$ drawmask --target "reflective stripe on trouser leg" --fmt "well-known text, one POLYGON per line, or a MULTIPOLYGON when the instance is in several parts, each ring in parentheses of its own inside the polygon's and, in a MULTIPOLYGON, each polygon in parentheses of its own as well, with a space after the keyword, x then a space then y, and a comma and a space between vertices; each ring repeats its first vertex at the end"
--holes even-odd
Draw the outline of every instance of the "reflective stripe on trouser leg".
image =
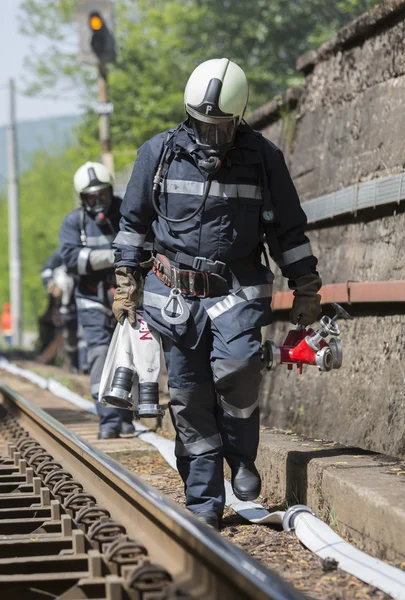
POLYGON ((173 423, 176 430, 176 456, 200 455, 213 450, 220 448, 222 444, 215 419, 216 397, 212 382, 194 387, 180 388, 170 388, 170 411, 173 423))
POLYGON ((229 463, 234 459, 241 460, 245 459, 255 461, 259 440, 259 416, 258 399, 262 365, 259 354, 245 360, 218 359, 213 362, 213 366, 216 389, 218 393, 218 399, 217 420, 223 443, 225 457, 229 463))
POLYGON ((198 386, 179 389, 170 388, 170 411, 173 423, 176 430, 176 442, 175 449, 178 469, 185 486, 186 505, 188 509, 195 513, 208 510, 212 510, 221 516, 224 508, 225 494, 223 476, 223 460, 222 443, 215 418, 216 396, 213 384, 209 383, 198 386))
POLYGON ((185 485, 186 505, 193 513, 209 510, 215 511, 218 515, 222 515, 225 498, 223 475, 223 453, 215 415, 216 405, 216 398, 209 359, 212 340, 209 330, 205 330, 197 347, 193 350, 178 346, 166 336, 161 336, 168 370, 170 398, 170 410, 176 433, 176 452, 178 469, 185 485))
POLYGON ((120 427, 120 411, 115 408, 105 406, 98 402, 98 393, 101 376, 108 350, 108 345, 102 345, 88 348, 88 359, 90 375, 91 389, 91 394, 95 403, 96 409, 100 419, 100 427, 107 426, 119 431, 120 427))

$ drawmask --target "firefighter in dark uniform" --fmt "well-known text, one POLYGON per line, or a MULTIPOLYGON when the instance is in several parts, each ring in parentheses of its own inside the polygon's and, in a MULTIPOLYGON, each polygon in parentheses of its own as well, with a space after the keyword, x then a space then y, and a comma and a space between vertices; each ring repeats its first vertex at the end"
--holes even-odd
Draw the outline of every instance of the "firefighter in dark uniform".
POLYGON ((144 285, 143 305, 145 320, 161 333, 168 371, 171 416, 176 430, 176 453, 178 468, 185 485, 186 505, 201 521, 219 529, 224 505, 223 458, 230 465, 234 493, 240 500, 253 500, 260 494, 261 482, 255 463, 259 437, 258 391, 261 379, 261 328, 271 322, 272 271, 261 261, 264 238, 295 295, 290 321, 304 325, 314 322, 320 314, 320 279, 316 270, 317 262, 305 233, 306 219, 281 151, 242 120, 248 98, 248 86, 243 69, 226 59, 214 59, 201 64, 191 75, 185 89, 185 107, 189 118, 175 129, 158 135, 144 144, 140 149, 121 209, 120 231, 114 241, 117 287, 113 309, 118 321, 135 319, 134 305, 139 287, 144 285), (152 232, 154 241, 154 263, 143 284, 139 266, 145 241, 152 232))
POLYGON ((74 188, 81 201, 81 206, 67 215, 62 224, 59 234, 61 256, 68 272, 78 276, 78 281, 75 291, 75 297, 79 323, 83 328, 88 350, 88 359, 91 383, 91 394, 95 402, 100 419, 99 439, 119 437, 120 433, 127 434, 133 433, 132 412, 104 406, 98 402, 98 392, 103 368, 108 349, 116 323, 111 310, 115 283, 114 270, 114 252, 112 248, 112 242, 119 228, 120 209, 121 199, 113 195, 113 179, 106 167, 99 163, 87 162, 74 174, 74 188))

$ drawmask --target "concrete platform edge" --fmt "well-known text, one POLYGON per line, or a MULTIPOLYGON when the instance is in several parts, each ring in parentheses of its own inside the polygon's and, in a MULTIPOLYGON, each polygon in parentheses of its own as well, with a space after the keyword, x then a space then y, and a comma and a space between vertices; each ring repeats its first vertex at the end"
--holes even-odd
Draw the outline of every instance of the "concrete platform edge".
POLYGON ((396 561, 405 559, 405 506, 403 501, 405 490, 405 466, 399 459, 321 440, 306 438, 287 432, 266 429, 261 431, 261 440, 256 464, 262 476, 263 481, 262 494, 272 503, 290 505, 300 503, 309 505, 318 515, 341 535, 357 542, 361 549, 383 559, 396 561))

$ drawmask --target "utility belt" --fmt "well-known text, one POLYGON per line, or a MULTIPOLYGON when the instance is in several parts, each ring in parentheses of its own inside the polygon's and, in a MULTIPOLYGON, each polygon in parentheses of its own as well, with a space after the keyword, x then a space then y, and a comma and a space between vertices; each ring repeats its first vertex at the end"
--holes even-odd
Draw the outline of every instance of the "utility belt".
POLYGON ((193 295, 201 298, 212 297, 227 295, 229 292, 229 284, 225 278, 214 273, 210 273, 199 271, 185 270, 172 266, 166 256, 158 254, 154 258, 153 270, 159 279, 166 285, 172 288, 180 289, 182 294, 189 295, 193 295))
MULTIPOLYGON (((195 257, 179 252, 172 252, 155 243, 155 247, 162 248, 162 251, 155 253, 153 261, 153 270, 159 279, 168 287, 180 289, 182 294, 193 295, 202 298, 223 296, 229 294, 231 288, 240 288, 232 263, 225 263, 221 261, 214 261, 201 257, 195 257), (184 269, 172 265, 170 260, 192 267, 194 270, 184 269)), ((246 273, 256 268, 256 253, 252 253, 234 263, 238 274, 246 273)))

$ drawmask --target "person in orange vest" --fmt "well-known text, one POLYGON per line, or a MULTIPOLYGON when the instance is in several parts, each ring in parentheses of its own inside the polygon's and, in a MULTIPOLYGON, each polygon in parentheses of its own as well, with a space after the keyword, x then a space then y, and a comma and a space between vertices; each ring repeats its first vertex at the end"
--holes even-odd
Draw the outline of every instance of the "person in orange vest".
POLYGON ((0 321, 2 334, 5 342, 8 348, 11 348, 12 344, 12 324, 10 308, 10 303, 4 303, 0 321))

